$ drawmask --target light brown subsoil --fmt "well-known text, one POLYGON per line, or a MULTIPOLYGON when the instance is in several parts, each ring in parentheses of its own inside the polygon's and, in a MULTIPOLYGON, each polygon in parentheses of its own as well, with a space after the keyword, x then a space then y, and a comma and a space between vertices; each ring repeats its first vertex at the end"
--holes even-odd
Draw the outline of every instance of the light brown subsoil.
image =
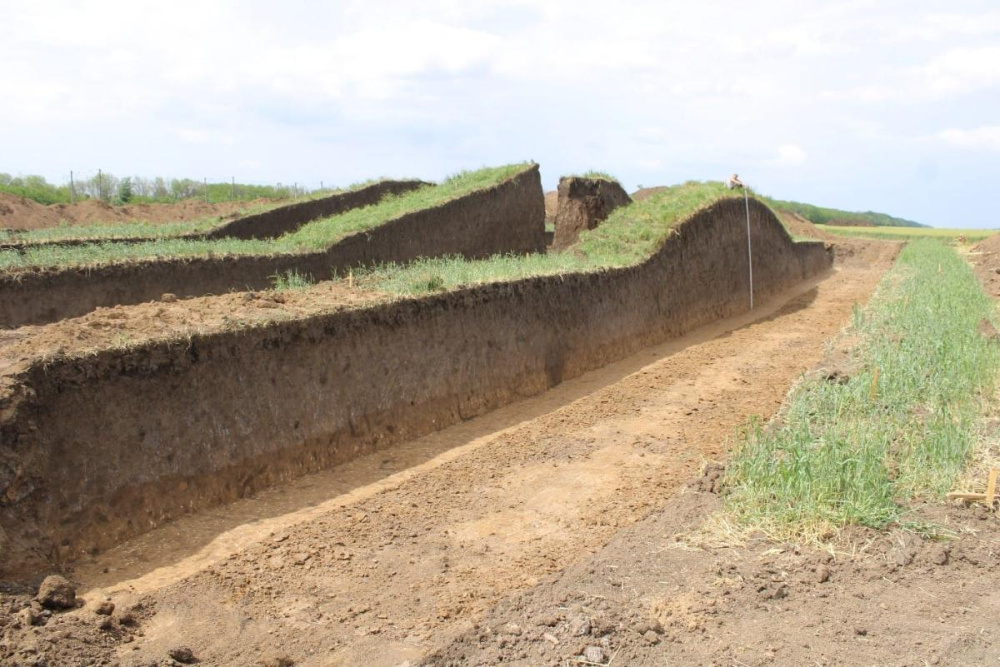
POLYGON ((28 230, 56 227, 63 223, 74 226, 102 223, 141 221, 152 223, 178 222, 211 217, 223 218, 244 209, 269 202, 264 199, 257 200, 217 203, 207 203, 200 200, 190 199, 170 204, 137 204, 121 206, 113 206, 101 201, 91 200, 81 201, 74 204, 59 204, 47 206, 26 198, 0 193, 0 229, 28 230))
MULTIPOLYGON (((474 633, 522 592, 551 590, 558 573, 587 562, 621 531, 663 508, 708 459, 723 458, 730 434, 751 415, 772 415, 796 377, 822 359, 824 343, 846 323, 855 303, 866 300, 897 251, 897 245, 857 244, 858 252, 833 275, 769 308, 718 324, 565 383, 543 395, 218 511, 183 519, 83 564, 72 573, 85 591, 86 607, 54 617, 44 628, 8 620, 3 631, 4 658, 16 665, 73 648, 81 665, 98 658, 124 665, 168 665, 167 650, 185 643, 205 665, 253 665, 286 656, 297 665, 396 665, 441 651, 462 663, 492 661, 474 633), (142 605, 124 625, 117 610, 106 630, 94 631, 102 620, 91 610, 107 595, 123 610, 142 605)), ((607 633, 595 616, 587 633, 573 639, 573 625, 588 608, 551 610, 573 620, 548 619, 550 639, 528 626, 489 629, 493 639, 542 637, 538 646, 506 641, 524 665, 578 660, 580 643, 607 633)), ((696 606, 698 600, 666 596, 663 605, 696 606)), ((670 541, 654 530, 641 539, 670 541)), ((647 558, 632 542, 630 559, 647 558)))

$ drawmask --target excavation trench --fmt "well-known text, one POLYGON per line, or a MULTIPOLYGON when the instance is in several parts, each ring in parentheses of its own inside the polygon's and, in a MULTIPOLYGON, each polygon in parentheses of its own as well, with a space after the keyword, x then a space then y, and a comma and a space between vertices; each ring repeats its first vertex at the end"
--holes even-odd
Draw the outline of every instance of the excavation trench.
POLYGON ((734 333, 748 326, 810 307, 827 273, 787 290, 755 310, 707 325, 677 339, 646 348, 633 355, 567 381, 538 396, 521 400, 470 420, 382 451, 368 454, 334 468, 307 475, 247 498, 193 515, 186 516, 92 558, 87 558, 75 564, 75 577, 95 594, 126 589, 134 593, 150 591, 173 583, 279 531, 288 530, 328 512, 347 507, 391 489, 469 453, 498 437, 617 383, 688 348, 734 333))
MULTIPOLYGON (((420 299, 401 300, 276 323, 256 329, 227 330, 40 363, 26 369, 6 388, 0 425, 0 525, 8 542, 1 567, 8 576, 45 568, 86 553, 102 551, 175 518, 253 494, 271 486, 411 440, 496 409, 701 326, 748 311, 744 202, 726 199, 688 220, 650 260, 636 267, 493 284, 420 299)), ((820 243, 794 243, 766 207, 752 202, 757 299, 761 304, 829 270, 832 253, 820 243)))
POLYGON ((183 642, 207 665, 250 664, 277 648, 301 666, 392 665, 419 659, 472 627, 495 603, 541 583, 604 545, 619 530, 666 503, 696 472, 702 460, 724 458, 731 433, 752 415, 768 416, 777 409, 795 378, 822 359, 825 342, 847 324, 854 305, 867 299, 896 252, 884 247, 858 263, 772 296, 763 308, 712 323, 666 343, 643 348, 624 359, 583 374, 541 394, 432 434, 210 512, 181 519, 99 556, 76 563, 73 576, 84 584, 91 602, 108 594, 122 609, 138 602, 156 613, 116 655, 123 665, 141 665, 183 642))

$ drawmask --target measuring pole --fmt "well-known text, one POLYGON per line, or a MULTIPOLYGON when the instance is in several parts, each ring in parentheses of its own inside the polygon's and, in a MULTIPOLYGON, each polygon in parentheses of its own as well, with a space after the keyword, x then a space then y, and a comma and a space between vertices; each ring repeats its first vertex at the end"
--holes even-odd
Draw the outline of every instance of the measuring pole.
POLYGON ((70 175, 70 194, 71 204, 75 204, 75 190, 74 175, 72 169, 70 175))
POLYGON ((750 285, 750 309, 752 310, 754 306, 753 289, 752 247, 751 248, 749 203, 748 202, 748 195, 746 186, 744 186, 744 190, 746 211, 747 230, 748 252, 749 279, 750 285))

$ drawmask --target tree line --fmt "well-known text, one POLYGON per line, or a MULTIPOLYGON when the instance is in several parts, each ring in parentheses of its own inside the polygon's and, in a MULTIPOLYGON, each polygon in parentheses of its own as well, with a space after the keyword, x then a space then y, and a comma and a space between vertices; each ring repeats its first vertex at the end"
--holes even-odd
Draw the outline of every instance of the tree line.
POLYGON ((259 185, 230 182, 209 182, 190 179, 166 179, 162 177, 146 178, 135 176, 118 177, 109 173, 101 172, 88 178, 75 179, 61 185, 50 183, 41 175, 15 176, 0 172, 0 192, 33 200, 44 205, 65 204, 88 199, 100 200, 116 205, 132 203, 168 203, 195 198, 213 202, 221 202, 262 198, 276 199, 294 197, 306 194, 309 190, 297 185, 259 185))

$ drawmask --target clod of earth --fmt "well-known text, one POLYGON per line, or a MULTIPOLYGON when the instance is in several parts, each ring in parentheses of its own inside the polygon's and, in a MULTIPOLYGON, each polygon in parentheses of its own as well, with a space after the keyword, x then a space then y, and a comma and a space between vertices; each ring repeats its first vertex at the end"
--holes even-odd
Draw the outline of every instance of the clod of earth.
POLYGON ((170 658, 184 664, 194 664, 197 660, 193 651, 188 647, 184 646, 180 646, 171 649, 167 652, 170 658))
POLYGON ((44 608, 55 610, 70 609, 76 607, 76 589, 68 580, 59 575, 50 575, 44 579, 39 589, 36 599, 44 608))

